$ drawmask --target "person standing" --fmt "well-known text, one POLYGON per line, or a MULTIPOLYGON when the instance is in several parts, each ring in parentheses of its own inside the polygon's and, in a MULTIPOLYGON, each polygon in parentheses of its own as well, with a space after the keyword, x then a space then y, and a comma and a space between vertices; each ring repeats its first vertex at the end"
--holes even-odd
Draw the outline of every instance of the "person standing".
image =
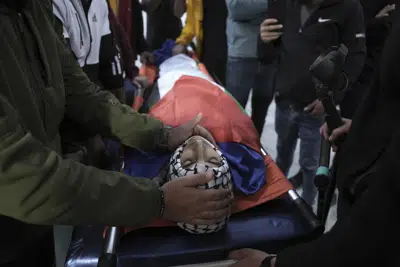
POLYGON ((358 0, 305 0, 287 1, 275 1, 279 7, 275 9, 277 14, 269 13, 269 18, 262 23, 260 31, 262 40, 266 43, 265 47, 277 46, 280 51, 278 70, 276 77, 276 99, 275 129, 278 136, 276 161, 281 170, 287 175, 292 164, 294 152, 297 144, 297 140, 300 139, 300 164, 303 180, 303 190, 302 197, 312 206, 316 195, 314 180, 319 163, 320 137, 319 129, 323 123, 324 109, 322 104, 318 99, 309 69, 312 64, 321 54, 331 50, 333 46, 345 45, 348 49, 348 54, 343 70, 343 90, 352 85, 358 78, 364 65, 366 50, 364 21, 362 8, 358 0))
POLYGON ((226 23, 227 11, 225 2, 222 0, 187 0, 187 14, 186 23, 180 35, 176 40, 176 45, 173 50, 174 55, 184 52, 189 45, 193 42, 195 42, 196 48, 196 54, 200 60, 206 66, 208 71, 221 85, 225 85, 226 61, 227 50, 226 29, 226 23))
POLYGON ((147 12, 147 41, 149 45, 149 50, 153 51, 161 48, 165 41, 169 39, 174 40, 180 36, 182 29, 182 23, 181 18, 185 11, 186 7, 186 0, 142 0, 143 9, 147 12))
POLYGON ((126 146, 144 150, 165 149, 174 150, 190 136, 201 135, 213 142, 212 135, 199 125, 201 115, 186 124, 172 128, 147 115, 140 114, 120 102, 113 94, 90 81, 82 70, 63 35, 62 25, 55 21, 50 0, 1 0, 0 5, 0 31, 3 37, 0 42, 0 136, 0 235, 2 241, 0 245, 0 267, 48 267, 53 266, 54 251, 51 225, 126 225, 137 226, 146 224, 157 218, 200 224, 218 222, 229 213, 229 206, 232 201, 229 190, 207 190, 197 189, 198 185, 204 184, 213 179, 212 175, 201 174, 170 182, 159 188, 152 180, 128 176, 118 172, 106 171, 64 158, 60 138, 60 123, 66 114, 89 131, 99 132, 103 135, 118 139, 126 146))
POLYGON ((252 107, 252 120, 261 137, 264 126, 267 113, 269 106, 273 99, 273 82, 276 66, 273 64, 275 56, 270 57, 265 55, 258 47, 259 35, 259 24, 267 17, 268 2, 272 2, 265 0, 227 0, 228 14, 227 26, 228 46, 228 57, 226 77, 227 82, 226 89, 244 108, 247 104, 250 92, 252 89, 252 97, 251 101, 252 107))

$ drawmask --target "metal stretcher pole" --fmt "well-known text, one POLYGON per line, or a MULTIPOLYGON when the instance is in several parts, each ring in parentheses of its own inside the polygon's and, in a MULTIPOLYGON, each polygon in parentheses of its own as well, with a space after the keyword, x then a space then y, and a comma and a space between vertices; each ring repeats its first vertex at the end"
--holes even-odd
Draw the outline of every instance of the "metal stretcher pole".
POLYGON ((106 234, 105 241, 105 245, 101 255, 98 262, 97 267, 117 267, 118 263, 118 261, 116 251, 119 241, 121 237, 121 230, 117 227, 114 226, 107 229, 106 234))
MULTIPOLYGON (((318 190, 317 218, 325 225, 330 208, 331 202, 336 184, 336 176, 332 176, 329 169, 330 163, 331 143, 323 138, 321 140, 321 146, 319 164, 314 182, 318 190)), ((330 135, 333 130, 343 125, 342 119, 335 105, 332 92, 317 80, 314 80, 318 94, 318 98, 323 104, 325 111, 325 118, 328 128, 328 134, 330 135)))
MULTIPOLYGON (((293 189, 288 191, 288 194, 290 198, 307 221, 313 229, 315 229, 318 231, 323 231, 323 226, 316 216, 315 215, 312 209, 312 207, 306 203, 304 199, 300 197, 296 190, 293 189)), ((267 155, 266 151, 262 148, 261 147, 261 151, 264 157, 267 155)))

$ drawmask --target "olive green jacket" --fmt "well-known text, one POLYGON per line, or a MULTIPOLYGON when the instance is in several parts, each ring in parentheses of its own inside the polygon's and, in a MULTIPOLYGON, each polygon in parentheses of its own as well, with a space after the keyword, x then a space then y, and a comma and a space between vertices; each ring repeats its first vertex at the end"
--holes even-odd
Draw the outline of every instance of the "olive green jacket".
POLYGON ((61 158, 59 125, 65 114, 72 118, 92 131, 120 139, 124 145, 145 150, 154 150, 161 133, 162 123, 150 117, 136 113, 130 107, 121 105, 111 93, 100 90, 94 83, 90 82, 78 65, 66 44, 55 29, 50 0, 30 0, 29 6, 19 13, 0 4, 0 103, 0 214, 33 224, 79 224, 128 225, 135 226, 147 223, 158 216, 160 211, 160 193, 156 185, 150 180, 131 177, 117 172, 104 171, 61 158))

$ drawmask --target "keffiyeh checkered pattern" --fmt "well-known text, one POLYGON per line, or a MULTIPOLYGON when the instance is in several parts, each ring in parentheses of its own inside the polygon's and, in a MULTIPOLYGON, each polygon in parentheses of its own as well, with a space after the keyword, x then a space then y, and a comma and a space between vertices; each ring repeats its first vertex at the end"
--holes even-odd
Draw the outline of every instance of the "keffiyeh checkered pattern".
MULTIPOLYGON (((181 162, 181 155, 185 147, 190 139, 177 149, 173 155, 170 160, 168 179, 171 180, 179 178, 183 178, 184 176, 193 175, 199 173, 211 171, 214 173, 214 179, 208 183, 199 187, 199 188, 210 189, 229 188, 233 194, 232 176, 228 163, 226 159, 222 154, 220 150, 210 143, 209 143, 218 154, 221 158, 221 166, 217 167, 211 167, 200 163, 196 163, 189 168, 182 167, 181 162)), ((221 222, 216 224, 210 225, 193 225, 185 223, 178 223, 178 226, 188 232, 195 234, 207 234, 216 232, 222 229, 228 221, 229 217, 228 216, 221 222)))

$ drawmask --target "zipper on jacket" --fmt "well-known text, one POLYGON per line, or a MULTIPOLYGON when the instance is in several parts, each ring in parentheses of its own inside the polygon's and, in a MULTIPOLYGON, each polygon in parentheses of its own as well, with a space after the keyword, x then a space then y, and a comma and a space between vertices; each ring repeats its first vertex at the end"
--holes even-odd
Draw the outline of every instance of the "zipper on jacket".
POLYGON ((80 36, 80 48, 81 50, 84 44, 83 41, 83 39, 82 29, 79 18, 76 12, 75 14, 78 24, 80 36))
POLYGON ((93 39, 92 36, 91 28, 89 22, 88 13, 86 16, 86 21, 88 26, 90 39, 90 44, 88 54, 86 55, 85 62, 85 66, 87 65, 87 61, 89 57, 91 52, 93 39))

